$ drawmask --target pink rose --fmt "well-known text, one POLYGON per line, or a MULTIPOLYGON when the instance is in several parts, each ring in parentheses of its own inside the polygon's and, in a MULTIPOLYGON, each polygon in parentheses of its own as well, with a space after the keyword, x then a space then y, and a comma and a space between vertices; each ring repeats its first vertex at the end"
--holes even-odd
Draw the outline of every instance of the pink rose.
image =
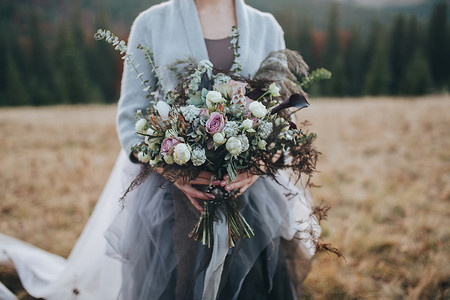
POLYGON ((161 154, 163 155, 167 155, 167 154, 171 155, 173 153, 175 146, 182 142, 176 137, 170 137, 164 139, 161 145, 161 154))
POLYGON ((219 113, 215 112, 212 112, 206 124, 206 131, 212 135, 215 133, 220 132, 221 132, 225 125, 225 121, 223 115, 219 113))
POLYGON ((231 86, 232 95, 234 95, 237 93, 242 93, 242 95, 245 95, 246 93, 246 89, 247 83, 238 81, 230 80, 227 84, 231 86))

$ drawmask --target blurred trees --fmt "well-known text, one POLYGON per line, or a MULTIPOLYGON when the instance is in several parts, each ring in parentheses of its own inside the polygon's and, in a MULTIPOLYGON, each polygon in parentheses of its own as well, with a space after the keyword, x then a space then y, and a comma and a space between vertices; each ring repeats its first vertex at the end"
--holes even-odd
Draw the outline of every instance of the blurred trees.
MULTIPOLYGON (((322 8, 321 20, 314 19, 307 10, 297 11, 287 6, 277 5, 274 13, 285 30, 285 37, 288 47, 300 51, 311 68, 325 67, 334 73, 332 79, 314 87, 309 93, 334 96, 389 95, 416 95, 434 92, 448 91, 450 87, 450 36, 448 17, 449 5, 438 1, 427 20, 401 14, 391 19, 374 20, 368 19, 362 23, 357 21, 352 25, 348 18, 349 14, 336 3, 330 5, 318 4, 314 9, 322 8), (328 14, 323 11, 328 7, 328 14)), ((58 5, 58 14, 47 13, 45 9, 36 10, 24 1, 0 1, 0 105, 43 105, 99 102, 106 103, 115 102, 118 98, 122 60, 109 44, 93 41, 92 36, 97 28, 120 28, 124 37, 128 31, 130 25, 121 25, 120 21, 110 22, 111 16, 121 16, 128 21, 141 10, 158 0, 136 2, 132 7, 120 1, 106 1, 98 2, 62 0, 59 4, 41 4, 46 6, 58 5), (122 6, 127 6, 127 10, 120 10, 122 6)), ((264 5, 273 5, 266 1, 264 5)))

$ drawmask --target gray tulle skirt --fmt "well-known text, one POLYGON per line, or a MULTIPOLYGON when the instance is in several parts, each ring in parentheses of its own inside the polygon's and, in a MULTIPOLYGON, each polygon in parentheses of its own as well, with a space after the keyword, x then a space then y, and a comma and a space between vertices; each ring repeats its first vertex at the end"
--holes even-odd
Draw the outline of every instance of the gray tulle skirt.
MULTIPOLYGON (((202 299, 205 273, 211 256, 211 249, 187 237, 198 220, 199 215, 182 192, 155 173, 149 177, 146 182, 127 196, 125 208, 116 218, 105 234, 110 246, 108 254, 121 260, 123 268, 122 272, 123 280, 120 295, 120 299, 202 299)), ((249 239, 242 239, 235 247, 228 249, 220 281, 217 299, 298 299, 301 292, 301 283, 308 272, 313 251, 313 242, 307 238, 297 239, 299 231, 320 234, 320 228, 315 217, 311 216, 311 202, 306 190, 296 188, 289 183, 288 176, 280 176, 279 181, 281 185, 272 179, 261 177, 241 196, 244 206, 241 212, 254 231, 255 236, 249 239)))

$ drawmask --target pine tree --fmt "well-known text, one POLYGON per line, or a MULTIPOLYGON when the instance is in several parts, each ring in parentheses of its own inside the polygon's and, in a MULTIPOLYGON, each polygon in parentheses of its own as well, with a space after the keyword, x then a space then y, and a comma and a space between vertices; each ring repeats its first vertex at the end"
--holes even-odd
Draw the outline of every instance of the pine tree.
POLYGON ((405 74, 402 81, 400 85, 400 90, 401 94, 408 95, 422 95, 430 92, 432 84, 432 79, 430 70, 428 62, 424 54, 422 49, 418 48, 415 52, 408 66, 407 66, 405 74))
POLYGON ((338 6, 336 2, 332 2, 330 6, 330 10, 328 22, 327 37, 324 54, 322 61, 324 67, 329 68, 335 62, 335 57, 339 55, 340 51, 339 39, 338 32, 338 19, 339 17, 338 6))
MULTIPOLYGON (((109 44, 102 42, 94 42, 87 50, 87 69, 90 75, 91 85, 98 89, 102 99, 108 103, 116 102, 118 97, 119 90, 120 74, 119 70, 121 69, 122 63, 120 57, 109 44)), ((96 22, 96 28, 110 28, 110 23, 107 19, 106 14, 101 13, 96 22)))
POLYGON ((407 41, 406 20, 403 15, 400 14, 395 17, 393 28, 391 31, 390 40, 389 60, 390 62, 392 76, 391 87, 391 93, 398 94, 401 80, 408 62, 408 51, 410 51, 407 47, 407 41))
POLYGON ((363 46, 359 29, 355 25, 349 44, 348 49, 345 60, 346 64, 346 77, 348 81, 348 94, 352 96, 357 96, 361 94, 363 78, 362 59, 363 57, 363 46))
POLYGON ((5 91, 4 96, 1 101, 0 105, 16 106, 29 105, 30 103, 29 98, 24 81, 22 80, 20 72, 15 60, 11 54, 9 50, 6 56, 5 85, 5 91))
POLYGON ((295 49, 297 49, 302 55, 304 59, 311 69, 319 67, 314 65, 313 58, 313 49, 312 30, 311 25, 308 18, 304 17, 302 21, 299 29, 299 33, 295 49))
POLYGON ((342 54, 339 42, 338 29, 338 6, 336 2, 332 2, 330 8, 329 20, 327 33, 327 37, 323 59, 323 66, 332 72, 333 76, 330 80, 321 84, 322 92, 327 95, 333 95, 338 94, 343 95, 346 83, 344 78, 341 76, 345 76, 345 72, 342 54))
POLYGON ((42 32, 41 27, 41 22, 40 18, 36 13, 32 13, 30 17, 30 34, 31 42, 30 65, 30 77, 29 81, 30 85, 30 90, 32 94, 33 103, 36 105, 46 105, 56 103, 57 97, 54 93, 54 74, 53 63, 50 58, 49 53, 50 50, 42 32))
POLYGON ((389 62, 389 58, 388 47, 386 39, 382 34, 380 34, 377 41, 375 51, 372 57, 370 64, 369 69, 365 77, 364 86, 363 90, 364 94, 371 95, 388 95, 390 91, 391 77, 389 62))
POLYGON ((442 88, 448 79, 450 64, 449 66, 450 61, 449 54, 450 53, 447 29, 447 15, 448 7, 446 3, 439 3, 441 4, 436 4, 429 21, 428 32, 428 54, 432 76, 434 81, 438 88, 442 88))
POLYGON ((86 71, 84 61, 79 51, 71 33, 66 27, 65 25, 61 25, 59 34, 58 43, 56 50, 56 59, 58 63, 58 73, 63 84, 63 89, 69 103, 87 103, 92 101, 92 91, 90 88, 90 79, 86 71))

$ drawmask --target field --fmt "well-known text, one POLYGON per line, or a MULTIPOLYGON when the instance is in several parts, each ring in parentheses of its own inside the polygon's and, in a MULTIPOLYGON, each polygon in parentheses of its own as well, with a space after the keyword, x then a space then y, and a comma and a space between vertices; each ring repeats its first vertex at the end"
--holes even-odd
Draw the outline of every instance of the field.
MULTIPOLYGON (((314 183, 321 186, 310 190, 316 203, 323 202, 332 207, 327 221, 323 223, 323 239, 342 250, 345 260, 323 253, 317 255, 305 284, 305 299, 450 299, 450 96, 433 96, 424 98, 405 99, 401 98, 313 99, 311 107, 302 111, 298 116, 311 122, 310 130, 318 133, 317 146, 322 153, 314 183)), ((115 106, 62 106, 58 107, 0 109, 0 232, 19 238, 51 252, 67 256, 87 220, 106 181, 120 147, 115 134, 115 106)), ((0 267, 0 278, 15 290, 20 289, 14 274, 9 267, 0 267)), ((22 299, 31 299, 24 292, 20 293, 22 299)))

